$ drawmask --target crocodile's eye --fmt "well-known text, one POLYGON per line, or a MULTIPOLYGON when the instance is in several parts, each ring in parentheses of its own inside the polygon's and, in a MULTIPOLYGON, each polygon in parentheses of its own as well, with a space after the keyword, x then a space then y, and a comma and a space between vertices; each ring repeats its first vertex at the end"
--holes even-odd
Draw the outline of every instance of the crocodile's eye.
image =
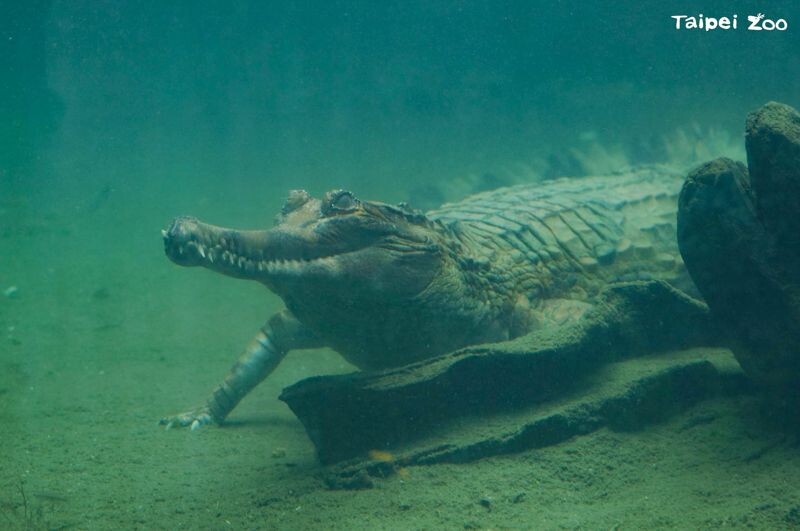
POLYGON ((350 192, 340 192, 336 197, 332 199, 331 203, 331 207, 338 210, 350 210, 356 207, 356 200, 350 192))
POLYGON ((326 214, 338 212, 348 212, 356 209, 358 205, 358 201, 350 191, 338 190, 339 191, 328 192, 326 200, 323 204, 323 213, 326 214))

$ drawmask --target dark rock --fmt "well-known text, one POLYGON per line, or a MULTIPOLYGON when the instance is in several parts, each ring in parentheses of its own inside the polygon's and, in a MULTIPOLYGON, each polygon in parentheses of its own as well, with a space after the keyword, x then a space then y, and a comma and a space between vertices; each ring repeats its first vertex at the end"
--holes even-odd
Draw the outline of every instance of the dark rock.
POLYGON ((758 213, 765 228, 775 239, 780 251, 780 260, 785 266, 786 271, 794 276, 794 283, 800 281, 800 115, 792 108, 783 104, 770 102, 748 116, 746 130, 746 145, 748 165, 758 213))
MULTIPOLYGON (((362 455, 372 449, 387 449, 415 441, 435 430, 451 426, 468 417, 512 411, 562 396, 580 387, 585 388, 587 378, 605 363, 659 349, 673 349, 716 342, 706 306, 661 282, 638 282, 613 286, 603 293, 585 319, 574 325, 540 331, 503 343, 468 347, 450 354, 404 367, 371 374, 364 373, 310 378, 285 389, 281 396, 305 426, 322 462, 330 463, 362 455)), ((541 421, 537 429, 525 435, 528 446, 552 444, 577 433, 590 431, 598 425, 594 418, 554 416, 541 421)), ((619 417, 614 423, 638 424, 642 415, 658 414, 659 406, 649 405, 645 399, 642 410, 635 412, 609 402, 605 407, 619 417)), ((479 455, 487 455, 495 452, 490 448, 475 448, 479 455)))
POLYGON ((710 307, 717 323, 726 330, 729 345, 746 372, 773 392, 786 397, 797 397, 800 388, 800 244, 800 117, 791 108, 772 102, 751 114, 747 122, 747 147, 750 172, 742 164, 724 158, 704 164, 689 174, 680 195, 678 217, 678 242, 685 263, 695 284, 710 307))

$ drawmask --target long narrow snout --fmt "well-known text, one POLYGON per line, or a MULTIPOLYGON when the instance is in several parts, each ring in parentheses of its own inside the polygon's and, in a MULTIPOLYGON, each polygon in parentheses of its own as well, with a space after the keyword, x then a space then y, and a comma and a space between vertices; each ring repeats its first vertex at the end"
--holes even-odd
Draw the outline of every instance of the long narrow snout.
POLYGON ((278 227, 267 230, 236 230, 207 224, 193 217, 177 217, 162 233, 166 255, 175 263, 182 266, 201 266, 229 276, 265 282, 279 275, 294 274, 316 262, 326 263, 334 252, 326 246, 322 245, 312 233, 278 227))
POLYGON ((276 246, 272 244, 273 237, 268 230, 240 231, 216 226, 202 222, 193 217, 177 217, 167 229, 162 231, 166 255, 175 263, 184 266, 202 266, 224 274, 241 278, 257 279, 266 271, 268 262, 275 259, 270 253, 276 246))
MULTIPOLYGON (((405 292, 414 291, 422 279, 427 283, 438 265, 439 253, 428 226, 416 216, 399 208, 379 203, 357 201, 350 193, 339 190, 327 193, 322 202, 302 194, 290 197, 277 219, 277 223, 272 229, 242 231, 210 225, 192 217, 178 217, 163 232, 165 253, 175 263, 184 266, 201 266, 232 277, 259 281, 280 296, 304 294, 312 299, 319 290, 344 293, 358 285, 361 291, 368 291, 367 285, 403 287, 405 292), (397 282, 410 276, 414 278, 414 282, 397 282)), ((387 288, 376 288, 382 296, 387 288)))

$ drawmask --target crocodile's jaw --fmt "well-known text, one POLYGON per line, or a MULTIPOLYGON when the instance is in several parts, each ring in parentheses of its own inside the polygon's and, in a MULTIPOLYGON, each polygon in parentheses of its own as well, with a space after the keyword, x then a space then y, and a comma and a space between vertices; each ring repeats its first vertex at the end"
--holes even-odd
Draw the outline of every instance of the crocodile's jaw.
POLYGON ((385 219, 376 209, 384 206, 375 204, 363 209, 365 214, 326 216, 320 214, 320 200, 307 199, 303 204, 281 217, 277 226, 269 230, 239 231, 211 225, 190 217, 178 217, 163 233, 166 254, 175 263, 185 266, 201 266, 229 276, 259 281, 284 299, 303 300, 303 304, 317 303, 314 298, 345 302, 372 299, 389 301, 414 297, 426 288, 439 270, 441 257, 437 246, 430 241, 425 228, 412 226, 395 219, 385 219))
POLYGON ((312 271, 322 265, 333 266, 332 255, 326 255, 319 249, 314 253, 314 242, 293 241, 285 235, 272 230, 252 231, 235 230, 204 223, 192 217, 179 217, 174 220, 168 229, 162 231, 166 255, 176 264, 189 267, 200 266, 228 276, 262 282, 269 285, 273 279, 299 275, 306 268, 312 271))

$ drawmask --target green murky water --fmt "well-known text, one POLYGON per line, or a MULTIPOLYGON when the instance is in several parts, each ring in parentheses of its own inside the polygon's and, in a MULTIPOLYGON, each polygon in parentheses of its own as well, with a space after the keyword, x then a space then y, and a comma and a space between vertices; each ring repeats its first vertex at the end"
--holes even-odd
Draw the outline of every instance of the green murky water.
POLYGON ((192 432, 159 429, 157 419, 197 403, 220 379, 248 339, 283 302, 261 287, 175 266, 165 258, 159 232, 175 215, 190 214, 221 225, 251 228, 270 226, 289 189, 304 188, 315 194, 343 187, 363 197, 430 207, 486 186, 607 172, 630 164, 665 162, 682 168, 722 154, 743 160, 741 129, 745 114, 770 99, 798 106, 800 7, 793 2, 762 2, 756 8, 770 17, 788 20, 788 31, 750 32, 741 27, 753 8, 746 2, 415 2, 121 2, 9 1, 0 5, 0 294, 0 529, 202 529, 715 528, 719 526, 785 528, 800 525, 800 453, 747 423, 754 404, 720 400, 685 415, 714 419, 688 431, 684 416, 635 434, 603 431, 555 447, 463 465, 417 466, 369 491, 330 491, 320 479, 322 471, 302 426, 277 396, 282 388, 308 376, 354 370, 330 350, 294 352, 231 416, 229 426, 192 432), (672 14, 739 15, 738 31, 675 30, 672 14))

